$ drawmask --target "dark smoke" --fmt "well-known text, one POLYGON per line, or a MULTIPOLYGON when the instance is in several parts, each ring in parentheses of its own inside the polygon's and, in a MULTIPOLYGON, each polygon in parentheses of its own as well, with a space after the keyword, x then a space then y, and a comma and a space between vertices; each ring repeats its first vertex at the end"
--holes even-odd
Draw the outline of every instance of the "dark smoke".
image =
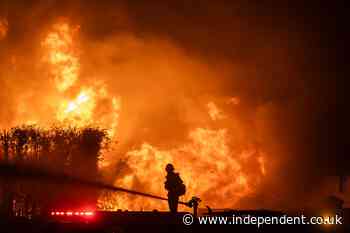
MULTIPOLYGON (((338 80, 334 76, 345 76, 338 56, 337 35, 334 31, 336 8, 331 2, 323 4, 312 1, 300 4, 287 1, 271 4, 257 1, 182 1, 136 1, 132 3, 109 1, 1 1, 0 12, 9 22, 8 36, 0 42, 0 99, 0 126, 7 126, 17 114, 16 103, 18 98, 40 103, 35 93, 44 93, 49 83, 38 70, 33 69, 32 60, 39 60, 38 42, 51 23, 61 16, 81 25, 82 45, 87 52, 82 57, 83 77, 96 76, 104 79, 112 92, 128 100, 122 109, 119 136, 120 145, 118 153, 122 154, 144 141, 166 148, 183 141, 190 125, 206 122, 196 115, 204 110, 199 106, 213 99, 223 102, 226 97, 237 96, 241 99, 241 107, 234 109, 227 107, 226 112, 234 112, 242 126, 239 140, 259 144, 269 155, 268 161, 274 169, 257 199, 246 201, 259 203, 263 200, 269 206, 278 208, 302 203, 315 191, 323 176, 347 171, 348 165, 342 165, 346 152, 338 153, 336 124, 339 101, 336 95, 338 80), (168 65, 177 71, 170 75, 162 69, 168 65), (11 65, 11 56, 16 57, 16 65, 11 65), (135 63, 142 64, 136 70, 135 63), (183 118, 184 113, 189 117, 183 118), (170 131, 169 125, 174 126, 170 131)), ((48 110, 37 108, 38 114, 48 110)))

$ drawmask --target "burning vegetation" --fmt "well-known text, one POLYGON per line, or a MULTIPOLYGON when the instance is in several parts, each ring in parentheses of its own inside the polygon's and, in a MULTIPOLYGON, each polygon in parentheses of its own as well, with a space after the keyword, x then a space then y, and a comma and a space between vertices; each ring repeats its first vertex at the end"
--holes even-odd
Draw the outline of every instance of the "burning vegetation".
MULTIPOLYGON (((24 165, 48 171, 53 174, 64 174, 73 177, 89 180, 97 180, 99 176, 97 164, 103 150, 108 144, 108 139, 107 132, 101 129, 88 127, 82 128, 73 128, 53 127, 44 129, 34 126, 22 126, 4 130, 0 133, 1 149, 0 151, 1 163, 6 164, 11 164, 24 165)), ((12 207, 9 200, 27 200, 31 206, 26 208, 35 211, 34 208, 46 209, 55 208, 76 208, 87 207, 94 208, 98 197, 96 190, 92 190, 74 185, 53 185, 48 182, 44 182, 36 177, 36 179, 27 181, 10 179, 6 178, 1 180, 2 192, 2 210, 10 212, 9 208, 15 208, 24 203, 15 203, 12 207), (80 196, 83 191, 86 195, 80 196)), ((19 210, 11 210, 17 213, 19 210)))
MULTIPOLYGON (((224 129, 215 130, 202 128, 198 128, 191 131, 188 136, 188 141, 184 144, 169 150, 162 150, 147 143, 142 144, 140 148, 135 150, 129 151, 126 155, 126 161, 120 161, 119 167, 123 167, 122 163, 126 162, 129 170, 126 174, 116 179, 115 184, 124 187, 165 195, 163 184, 164 182, 164 176, 158 174, 164 174, 164 164, 169 162, 174 164, 180 171, 188 190, 183 200, 187 201, 193 196, 199 195, 208 204, 215 206, 219 206, 223 203, 230 203, 236 206, 241 198, 254 193, 265 175, 265 165, 263 161, 263 153, 255 148, 246 149, 241 151, 234 148, 229 145, 227 131, 224 129), (194 163, 196 166, 189 166, 194 163)), ((112 196, 103 196, 99 201, 99 207, 106 209, 150 209, 155 208, 162 209, 166 209, 166 203, 162 203, 155 201, 145 201, 142 197, 138 197, 131 199, 125 194, 117 194, 112 196)))
MULTIPOLYGON (((0 49, 9 55, 1 57, 0 83, 4 91, 0 93, 1 102, 5 107, 0 109, 0 120, 2 149, 1 159, 10 162, 34 162, 46 169, 92 179, 99 177, 109 184, 161 196, 166 196, 164 185, 166 163, 173 163, 187 187, 187 192, 182 201, 187 201, 193 196, 201 197, 203 206, 226 208, 238 207, 260 207, 273 184, 286 175, 276 176, 276 171, 287 164, 300 151, 289 148, 297 148, 298 138, 293 130, 303 126, 299 121, 299 109, 307 93, 303 80, 290 81, 298 71, 294 60, 294 45, 283 38, 289 38, 284 29, 276 34, 264 33, 265 38, 258 41, 261 31, 229 34, 227 38, 239 38, 227 47, 237 47, 233 54, 246 54, 236 59, 206 56, 210 49, 196 53, 166 35, 158 35, 156 31, 143 32, 133 20, 121 12, 116 13, 103 8, 86 16, 77 17, 56 15, 45 22, 36 24, 32 21, 0 18, 0 42, 7 46, 0 49), (24 39, 12 40, 19 33, 11 26, 20 28, 28 26, 36 34, 32 38, 25 34, 24 39), (104 19, 106 13, 106 22, 91 23, 90 18, 104 19), (241 49, 241 42, 248 48, 256 48, 253 53, 241 49), (107 141, 109 150, 103 150, 107 141), (248 36, 241 38, 236 35, 248 36)), ((89 202, 104 210, 128 209, 133 210, 167 209, 166 203, 116 192, 100 191, 92 194, 89 202)), ((205 38, 189 38, 197 46, 209 47, 222 46, 218 44, 205 43, 205 38)), ((286 189, 274 186, 279 193, 273 197, 277 204, 286 189)), ((57 196, 65 192, 56 186, 57 196)), ((79 197, 79 192, 72 192, 73 199, 79 197)), ((19 186, 15 183, 11 189, 17 190, 19 186)), ((42 18, 32 15, 36 20, 41 22, 42 18)))
MULTIPOLYGON (((3 132, 3 159, 14 161, 28 161, 33 160, 45 167, 53 170, 66 171, 70 174, 94 178, 100 173, 111 183, 118 186, 165 196, 165 191, 163 185, 165 164, 172 163, 179 169, 188 189, 186 200, 195 195, 199 196, 208 204, 217 206, 221 203, 237 204, 241 198, 254 193, 266 174, 263 151, 258 147, 250 145, 236 145, 232 141, 234 132, 225 125, 230 117, 225 115, 213 101, 203 102, 201 117, 203 122, 202 126, 195 124, 189 127, 182 142, 167 148, 162 148, 144 140, 134 144, 131 148, 126 149, 127 142, 122 143, 123 150, 118 150, 117 146, 112 145, 112 150, 101 152, 100 147, 103 140, 106 136, 113 141, 129 140, 122 134, 118 134, 119 116, 121 109, 121 98, 110 93, 107 85, 103 79, 93 79, 81 80, 82 66, 80 62, 82 52, 79 43, 79 26, 73 26, 64 20, 53 24, 41 43, 43 58, 41 62, 48 65, 48 76, 51 80, 48 85, 53 85, 54 89, 51 88, 49 108, 52 112, 48 119, 42 122, 40 118, 36 119, 34 114, 26 113, 25 117, 18 119, 18 123, 34 123, 45 126, 51 123, 58 123, 60 127, 41 129, 30 126, 19 127, 3 132), (106 132, 87 127, 90 125, 106 128, 106 132)), ((166 203, 161 203, 139 197, 131 197, 126 194, 101 192, 97 204, 100 209, 166 209, 166 203)), ((239 103, 237 97, 228 97, 223 105, 234 107, 239 103)), ((22 102, 24 110, 30 108, 30 102, 22 102)), ((148 129, 139 129, 148 131, 157 126, 155 121, 148 129)))

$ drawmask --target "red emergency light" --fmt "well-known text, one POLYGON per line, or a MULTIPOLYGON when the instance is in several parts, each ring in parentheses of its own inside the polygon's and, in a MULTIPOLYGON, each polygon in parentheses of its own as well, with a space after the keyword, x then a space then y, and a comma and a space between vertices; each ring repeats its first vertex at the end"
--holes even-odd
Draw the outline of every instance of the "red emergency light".
POLYGON ((52 211, 51 214, 51 216, 73 216, 73 215, 75 216, 90 217, 94 216, 96 214, 92 211, 81 211, 77 212, 76 210, 76 212, 70 211, 52 211))

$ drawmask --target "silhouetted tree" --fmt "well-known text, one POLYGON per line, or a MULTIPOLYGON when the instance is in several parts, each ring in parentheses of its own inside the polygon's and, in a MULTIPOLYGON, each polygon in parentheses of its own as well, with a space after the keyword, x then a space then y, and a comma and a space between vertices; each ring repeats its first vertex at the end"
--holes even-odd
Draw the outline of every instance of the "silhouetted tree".
MULTIPOLYGON (((0 131, 1 162, 24 163, 37 166, 51 171, 57 173, 64 173, 69 175, 87 179, 95 179, 99 177, 98 170, 98 161, 101 155, 101 151, 109 142, 108 133, 104 130, 99 128, 89 127, 81 128, 53 126, 49 128, 45 129, 32 125, 23 125, 6 130, 0 131)), ((98 197, 98 193, 89 191, 89 195, 80 195, 86 189, 68 185, 43 184, 35 181, 22 181, 11 184, 10 187, 1 181, 2 191, 9 195, 13 193, 30 196, 33 201, 47 207, 58 205, 62 207, 66 204, 71 208, 84 204, 95 205, 98 197)))

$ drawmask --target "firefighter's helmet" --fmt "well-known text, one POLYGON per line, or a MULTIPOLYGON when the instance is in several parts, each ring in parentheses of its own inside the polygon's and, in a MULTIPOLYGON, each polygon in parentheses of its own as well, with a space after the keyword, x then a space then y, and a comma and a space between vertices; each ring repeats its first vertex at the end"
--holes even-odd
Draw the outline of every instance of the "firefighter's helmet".
POLYGON ((174 166, 173 165, 169 163, 168 165, 167 163, 165 170, 168 172, 173 172, 174 170, 174 166))

